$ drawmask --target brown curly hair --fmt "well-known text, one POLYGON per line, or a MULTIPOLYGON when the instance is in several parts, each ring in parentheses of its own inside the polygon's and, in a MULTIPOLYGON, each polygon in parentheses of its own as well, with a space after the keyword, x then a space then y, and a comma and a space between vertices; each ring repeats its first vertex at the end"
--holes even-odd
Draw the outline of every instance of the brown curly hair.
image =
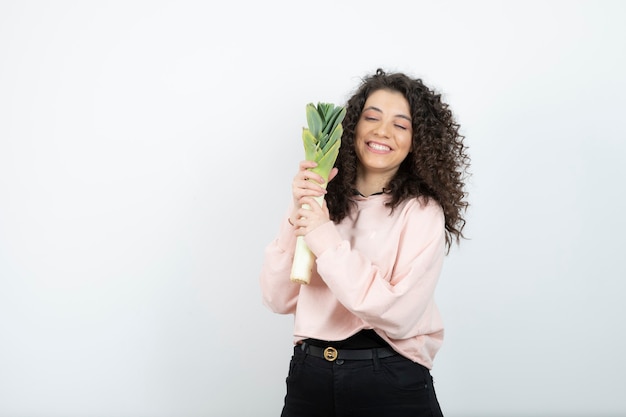
POLYGON ((443 102, 440 95, 426 86, 421 79, 410 77, 402 73, 387 73, 380 68, 373 74, 365 77, 356 91, 348 100, 346 106, 346 115, 342 123, 344 131, 341 140, 341 144, 335 165, 339 170, 337 175, 327 186, 328 193, 325 197, 332 221, 338 222, 345 218, 355 204, 354 195, 358 162, 355 150, 355 130, 367 98, 374 92, 381 89, 400 92, 407 99, 411 112, 413 134, 412 141, 412 149, 400 166, 397 172, 383 191, 391 196, 386 204, 392 211, 403 201, 410 198, 421 197, 427 199, 434 198, 441 206, 445 215, 446 245, 449 250, 453 241, 458 244, 464 236, 462 232, 466 222, 463 216, 469 204, 466 200, 467 194, 464 189, 470 163, 467 148, 463 142, 464 136, 459 133, 460 125, 456 123, 448 104, 443 102))

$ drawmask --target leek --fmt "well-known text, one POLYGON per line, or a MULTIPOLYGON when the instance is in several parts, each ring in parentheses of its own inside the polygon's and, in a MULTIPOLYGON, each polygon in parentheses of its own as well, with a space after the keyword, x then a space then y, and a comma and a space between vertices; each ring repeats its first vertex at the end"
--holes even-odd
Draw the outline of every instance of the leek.
MULTIPOLYGON (((306 106, 306 118, 308 127, 303 127, 302 136, 306 160, 315 161, 318 165, 310 170, 324 178, 324 183, 320 185, 326 189, 329 175, 335 163, 341 143, 341 138, 343 131, 342 122, 347 112, 344 107, 328 103, 319 103, 315 105, 309 102, 306 106)), ((295 250, 290 279, 294 282, 302 284, 309 284, 314 260, 314 256, 306 244, 303 236, 298 236, 295 250)), ((324 197, 320 196, 314 199, 322 206, 324 197)))

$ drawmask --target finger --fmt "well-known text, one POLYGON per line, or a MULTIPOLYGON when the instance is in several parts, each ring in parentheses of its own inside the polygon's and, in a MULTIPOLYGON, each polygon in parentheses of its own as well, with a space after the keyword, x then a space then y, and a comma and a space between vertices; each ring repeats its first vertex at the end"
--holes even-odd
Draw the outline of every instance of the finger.
POLYGON ((306 170, 301 173, 301 179, 310 183, 313 183, 319 186, 319 185, 324 183, 325 182, 324 178, 320 175, 314 172, 309 170, 306 170))
POLYGON ((304 196, 318 197, 326 194, 326 189, 313 180, 303 180, 297 182, 296 187, 299 187, 300 189, 298 192, 301 197, 304 196))
POLYGON ((298 173, 296 177, 306 181, 309 181, 314 182, 319 185, 320 184, 324 184, 325 180, 322 176, 315 172, 310 169, 316 167, 317 165, 315 162, 307 161, 312 163, 314 165, 309 168, 302 170, 298 173))
POLYGON ((303 170, 316 167, 317 165, 318 164, 314 161, 306 160, 302 160, 299 164, 300 170, 303 170))
POLYGON ((330 182, 338 173, 338 168, 334 167, 333 167, 330 172, 328 181, 330 182))
POLYGON ((317 162, 305 160, 300 162, 298 176, 303 175, 301 176, 305 176, 311 169, 317 167, 317 162))

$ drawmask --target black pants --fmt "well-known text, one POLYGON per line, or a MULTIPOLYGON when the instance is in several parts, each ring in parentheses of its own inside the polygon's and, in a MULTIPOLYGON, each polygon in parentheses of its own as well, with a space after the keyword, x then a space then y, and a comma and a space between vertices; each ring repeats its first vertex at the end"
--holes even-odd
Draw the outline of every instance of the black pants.
POLYGON ((300 346, 296 346, 290 364, 288 376, 286 380, 287 391, 281 417, 436 417, 443 417, 442 412, 435 394, 432 377, 428 369, 400 355, 379 359, 365 360, 337 360, 333 362, 306 354, 300 346))

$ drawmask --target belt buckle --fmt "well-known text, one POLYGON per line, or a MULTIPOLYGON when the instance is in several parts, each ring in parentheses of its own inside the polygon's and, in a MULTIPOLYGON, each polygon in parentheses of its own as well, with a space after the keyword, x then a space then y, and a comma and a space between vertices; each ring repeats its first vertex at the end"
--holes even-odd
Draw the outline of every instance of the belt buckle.
POLYGON ((336 360, 338 356, 338 352, 335 348, 331 347, 326 347, 328 348, 325 348, 323 353, 324 357, 327 361, 332 362, 336 360))

